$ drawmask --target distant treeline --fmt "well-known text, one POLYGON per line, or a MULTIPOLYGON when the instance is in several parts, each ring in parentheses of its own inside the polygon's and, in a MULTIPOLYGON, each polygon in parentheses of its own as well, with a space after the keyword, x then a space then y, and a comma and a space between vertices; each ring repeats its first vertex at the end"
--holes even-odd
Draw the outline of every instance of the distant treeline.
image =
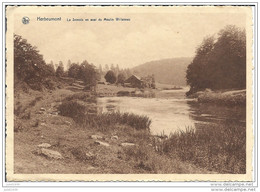
POLYGON ((91 86, 95 85, 98 78, 98 71, 94 65, 90 64, 86 61, 84 61, 80 64, 72 64, 68 71, 64 71, 64 67, 62 62, 60 60, 59 64, 54 65, 53 62, 47 65, 42 56, 37 49, 37 47, 33 46, 20 36, 15 34, 14 37, 14 81, 15 79, 14 85, 20 84, 28 86, 32 89, 37 90, 43 90, 44 88, 51 89, 55 89, 57 85, 61 82, 61 77, 66 76, 70 76, 79 79, 83 80, 86 84, 86 85, 91 86))
POLYGON ((208 37, 204 39, 201 45, 197 48, 195 57, 191 63, 188 67, 186 75, 187 83, 190 87, 190 91, 186 95, 209 88, 213 90, 226 89, 244 89, 246 86, 246 35, 245 30, 232 25, 229 25, 219 32, 217 39, 213 36, 208 37))
POLYGON ((78 63, 72 63, 68 62, 68 71, 64 73, 64 76, 72 77, 73 78, 82 80, 91 85, 95 85, 97 81, 103 81, 102 77, 104 77, 106 81, 113 84, 114 83, 123 83, 125 79, 132 75, 130 69, 120 69, 118 65, 117 64, 115 68, 113 63, 110 68, 106 63, 105 68, 104 70, 100 64, 98 69, 92 64, 88 64, 88 62, 84 60, 84 66, 88 66, 89 70, 84 72, 85 71, 81 69, 83 64, 79 65, 78 63), (90 70, 90 66, 96 70, 90 70))
MULTIPOLYGON (((44 60, 37 47, 33 46, 20 36, 15 34, 14 35, 14 81, 15 86, 20 83, 28 85, 31 89, 40 90, 45 88, 49 89, 53 89, 57 86, 57 82, 61 82, 61 77, 69 77, 84 81, 86 87, 91 87, 96 85, 97 81, 101 80, 102 76, 106 74, 112 75, 112 83, 116 82, 120 83, 122 82, 131 75, 131 71, 128 69, 120 69, 117 64, 115 68, 112 63, 110 69, 106 63, 104 70, 100 64, 98 70, 93 64, 89 64, 85 59, 81 64, 77 63, 73 63, 68 59, 68 70, 65 70, 62 62, 60 60, 59 64, 55 64, 51 61, 48 65, 44 60)), ((110 75, 106 81, 111 81, 110 75)))

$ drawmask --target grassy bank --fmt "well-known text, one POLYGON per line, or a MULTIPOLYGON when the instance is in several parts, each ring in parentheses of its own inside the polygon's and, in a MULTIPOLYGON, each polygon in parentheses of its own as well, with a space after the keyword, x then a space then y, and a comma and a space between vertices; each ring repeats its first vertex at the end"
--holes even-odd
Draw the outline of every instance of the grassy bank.
MULTIPOLYGON (((101 135, 108 135, 112 136, 113 134, 124 139, 124 142, 133 144, 133 146, 120 149, 117 153, 117 158, 128 162, 131 166, 134 172, 143 173, 179 173, 196 171, 197 172, 206 171, 203 169, 200 170, 188 162, 186 163, 177 156, 173 157, 166 152, 166 147, 160 138, 150 135, 149 128, 152 121, 146 116, 142 116, 130 113, 122 113, 118 112, 106 113, 100 113, 96 110, 93 110, 93 106, 89 105, 96 100, 87 98, 93 97, 87 93, 81 93, 72 95, 64 99, 61 105, 59 106, 60 114, 71 118, 81 127, 87 130, 92 130, 103 133, 101 135), (184 165, 187 167, 184 172, 183 167, 184 165), (80 102, 84 100, 84 103, 80 102), (163 148, 163 151, 159 150, 163 148)), ((84 149, 74 149, 73 154, 79 161, 85 161, 84 149)), ((105 141, 109 141, 106 138, 105 141)))
POLYGON ((213 91, 207 90, 205 91, 200 91, 189 96, 191 98, 197 98, 199 103, 207 103, 230 106, 243 105, 247 104, 246 103, 246 90, 237 90, 219 91, 213 91))
POLYGON ((184 174, 201 173, 213 173, 217 172, 226 173, 243 173, 245 165, 244 152, 244 130, 237 127, 211 127, 210 131, 188 131, 172 135, 169 139, 166 139, 151 135, 148 130, 151 123, 149 117, 126 113, 98 113, 96 96, 88 92, 75 92, 69 89, 61 89, 43 94, 34 92, 28 94, 21 94, 15 98, 15 102, 18 108, 15 116, 14 153, 14 173, 89 173, 93 174, 100 173, 118 173, 122 174, 135 173, 180 173, 184 174), (65 158, 60 160, 51 160, 36 153, 39 144, 46 143, 51 145, 50 149, 58 152, 65 158), (23 117, 26 113, 30 114, 27 119, 23 117), (27 99, 27 102, 20 102, 21 100, 27 99), (233 137, 231 133, 236 133, 233 137), (101 144, 105 142, 105 146, 101 144))
MULTIPOLYGON (((206 124, 198 129, 188 129, 182 132, 177 132, 173 134, 167 139, 158 139, 158 137, 149 135, 149 128, 151 121, 148 117, 127 113, 114 112, 112 113, 99 113, 96 111, 89 113, 90 105, 82 105, 78 100, 93 102, 93 99, 88 99, 86 100, 84 96, 73 95, 74 100, 66 98, 59 108, 61 114, 72 118, 80 125, 84 127, 90 127, 104 133, 109 133, 115 131, 115 124, 122 127, 126 126, 129 129, 122 129, 129 134, 127 138, 136 143, 142 143, 141 145, 151 146, 154 152, 150 152, 151 148, 147 147, 139 147, 129 148, 123 152, 128 154, 129 158, 134 160, 141 159, 138 166, 143 166, 143 168, 153 172, 157 171, 149 161, 146 162, 144 159, 152 158, 152 155, 162 155, 170 159, 178 159, 183 162, 187 162, 210 171, 222 173, 245 173, 246 169, 246 145, 246 131, 244 127, 238 127, 234 122, 228 122, 224 125, 218 125, 206 124), (130 136, 134 128, 135 134, 134 139, 130 136), (149 158, 145 156, 150 154, 149 158)), ((86 98, 91 96, 86 94, 86 98)), ((153 161, 153 163, 161 163, 153 161)))
MULTIPOLYGON (((150 119, 146 117, 125 113, 117 113, 97 115, 96 110, 96 101, 92 94, 80 92, 77 93, 64 89, 42 94, 42 99, 36 99, 38 95, 31 94, 21 95, 14 100, 18 103, 21 98, 28 98, 28 106, 26 111, 31 113, 30 119, 22 119, 23 111, 20 111, 20 115, 15 117, 15 124, 16 130, 14 134, 14 172, 27 174, 38 173, 48 174, 49 173, 64 174, 68 173, 73 174, 103 174, 107 173, 114 174, 162 173, 209 173, 207 170, 199 168, 187 162, 183 162, 177 157, 172 158, 158 151, 157 146, 159 141, 156 137, 152 137, 149 132, 150 119), (63 159, 56 160, 37 154, 39 149, 38 144, 47 143, 51 146, 48 149, 58 152, 63 156, 63 159), (85 120, 90 117, 94 123, 90 123, 85 120), (32 101, 34 105, 29 105, 32 101), (59 113, 54 112, 59 110, 59 113)), ((24 104, 22 101, 20 105, 24 104)))
POLYGON ((89 93, 79 93, 65 98, 61 104, 58 109, 61 115, 67 116, 73 118, 73 120, 83 126, 88 125, 97 127, 101 129, 104 127, 108 128, 116 124, 127 125, 136 129, 137 130, 141 130, 143 129, 149 131, 150 123, 151 125, 151 120, 146 116, 136 115, 132 113, 122 113, 118 112, 108 113, 99 113, 97 110, 97 106, 92 104, 96 104, 96 100, 95 96, 94 96, 89 93))
POLYGON ((88 113, 89 109, 82 105, 77 102, 63 102, 59 108, 61 115, 71 117, 78 123, 84 126, 87 125, 94 126, 98 128, 106 127, 108 128, 115 125, 116 124, 127 125, 132 127, 138 130, 143 130, 141 129, 149 130, 150 124, 151 124, 151 120, 146 116, 134 115, 136 114, 130 113, 122 113, 118 112, 106 113, 88 113))
POLYGON ((198 129, 187 129, 186 132, 177 132, 171 135, 168 139, 161 143, 159 148, 161 152, 170 156, 177 156, 183 161, 189 162, 195 165, 208 170, 217 172, 222 173, 227 173, 246 174, 246 131, 245 127, 241 127, 237 126, 234 122, 226 122, 226 125, 205 125, 198 129))

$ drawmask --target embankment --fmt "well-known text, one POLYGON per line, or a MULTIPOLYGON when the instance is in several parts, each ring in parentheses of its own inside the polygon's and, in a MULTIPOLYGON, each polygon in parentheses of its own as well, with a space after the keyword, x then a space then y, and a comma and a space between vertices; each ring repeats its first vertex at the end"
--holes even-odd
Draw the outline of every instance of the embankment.
POLYGON ((177 156, 171 157, 159 150, 161 142, 159 138, 150 135, 149 130, 150 121, 148 117, 125 113, 97 113, 96 97, 88 92, 81 92, 73 90, 69 87, 46 92, 30 92, 30 94, 20 92, 15 98, 16 108, 14 135, 14 169, 15 173, 52 173, 61 174, 68 173, 72 174, 79 173, 83 174, 90 173, 95 174, 116 173, 120 174, 157 173, 210 173, 210 171, 182 161, 177 156))
MULTIPOLYGON (((98 173, 117 173, 121 174, 156 173, 160 174, 173 173, 191 174, 194 173, 244 173, 245 169, 245 129, 232 124, 227 124, 223 127, 213 127, 207 124, 205 128, 209 132, 190 130, 183 132, 175 133, 168 138, 163 136, 152 136, 149 132, 149 127, 151 123, 149 117, 134 114, 117 112, 113 113, 99 113, 96 101, 96 94, 89 92, 79 91, 68 86, 63 88, 47 92, 32 91, 29 93, 18 92, 15 96, 14 159, 14 167, 15 173, 98 173), (57 160, 50 157, 46 157, 45 150, 50 150, 56 154, 60 154, 57 160), (48 149, 40 149, 38 148, 46 145, 48 149)), ((116 86, 109 92, 114 92, 118 91, 116 86)), ((110 87, 103 87, 104 93, 110 87)))
POLYGON ((229 90, 213 91, 209 90, 201 91, 195 93, 189 96, 189 98, 197 98, 199 103, 208 103, 221 105, 232 106, 241 105, 245 105, 246 103, 246 90, 244 89, 242 90, 229 90))

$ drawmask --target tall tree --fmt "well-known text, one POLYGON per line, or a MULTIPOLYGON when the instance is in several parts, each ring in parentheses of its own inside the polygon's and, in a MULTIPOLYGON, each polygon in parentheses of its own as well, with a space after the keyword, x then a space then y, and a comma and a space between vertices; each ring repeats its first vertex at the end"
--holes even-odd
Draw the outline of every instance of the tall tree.
POLYGON ((186 75, 188 86, 189 84, 191 88, 188 94, 207 88, 210 88, 215 90, 219 89, 242 88, 246 88, 246 36, 245 31, 233 25, 228 25, 222 30, 218 34, 218 38, 216 39, 212 37, 206 38, 198 48, 196 52, 196 55, 191 63, 188 67, 186 75))
POLYGON ((97 72, 94 66, 95 65, 91 65, 85 60, 80 66, 80 70, 78 76, 78 77, 84 81, 87 86, 96 86, 97 79, 98 77, 97 72))
POLYGON ((211 76, 211 87, 214 89, 242 88, 246 88, 246 35, 245 31, 233 25, 229 25, 219 32, 219 36, 217 41, 214 46, 210 59, 209 67, 211 76))
POLYGON ((210 75, 208 71, 209 61, 211 54, 212 51, 214 47, 214 44, 215 38, 212 36, 204 39, 201 45, 197 48, 195 57, 191 63, 188 67, 186 75, 187 83, 189 85, 190 85, 192 92, 193 90, 195 91, 207 88, 211 87, 210 86, 210 75))
POLYGON ((71 60, 68 60, 67 65, 68 70, 70 68, 72 64, 71 60))
POLYGON ((109 67, 108 64, 105 64, 105 71, 103 72, 108 72, 109 71, 109 67))
POLYGON ((99 65, 99 74, 102 75, 103 73, 102 65, 100 63, 99 65))
POLYGON ((42 56, 37 49, 37 47, 33 46, 27 42, 27 40, 22 38, 21 36, 15 34, 14 37, 14 73, 15 81, 20 80, 30 84, 30 83, 39 82, 43 80, 48 74, 48 70, 42 56))
POLYGON ((61 62, 60 60, 59 65, 56 70, 56 76, 58 77, 62 77, 64 74, 64 67, 62 61, 61 62))
POLYGON ((56 75, 55 74, 55 70, 53 62, 49 64, 47 64, 47 68, 49 73, 48 74, 52 76, 56 75))

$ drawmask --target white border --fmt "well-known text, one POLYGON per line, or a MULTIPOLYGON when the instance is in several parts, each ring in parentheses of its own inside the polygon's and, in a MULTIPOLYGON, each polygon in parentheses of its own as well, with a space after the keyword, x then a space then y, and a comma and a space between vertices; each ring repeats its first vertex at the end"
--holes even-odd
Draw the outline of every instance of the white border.
MULTIPOLYGON (((212 187, 212 184, 216 185, 221 184, 224 188, 225 184, 237 184, 238 187, 240 183, 244 185, 252 183, 248 182, 230 182, 226 183, 222 182, 155 182, 93 182, 32 182, 5 182, 2 174, 2 180, 5 187, 17 188, 22 189, 19 187, 26 186, 37 187, 42 186, 46 186, 53 187, 57 186, 62 187, 80 187, 89 186, 87 187, 101 186, 105 187, 106 186, 138 186, 169 187, 176 187, 180 186, 185 187, 212 187)), ((124 3, 118 1, 113 3, 117 5, 126 4, 133 4, 137 5, 141 4, 143 5, 152 4, 169 5, 167 4, 176 5, 185 5, 189 4, 196 5, 233 5, 245 4, 250 5, 255 5, 254 3, 246 3, 242 1, 225 3, 218 3, 214 0, 212 3, 200 2, 184 3, 179 1, 174 3, 166 1, 159 3, 156 1, 152 1, 148 3, 137 3, 136 1, 124 3)), ((5 103, 4 97, 5 93, 4 79, 5 79, 4 67, 5 59, 6 58, 2 57, 2 66, 0 76, 2 80, 1 88, 2 102, 5 103)), ((253 75, 254 84, 253 82, 254 98, 254 104, 258 104, 258 99, 256 93, 259 87, 257 80, 258 78, 256 72, 259 72, 254 70, 253 75)), ((254 51, 254 64, 255 70, 258 70, 257 63, 257 56, 256 52, 258 51, 257 46, 259 45, 254 43, 253 47, 254 51)), ((256 119, 257 112, 254 106, 254 122, 253 120, 254 130, 254 134, 259 134, 256 128, 257 124, 258 115, 256 119)), ((62 4, 71 5, 71 3, 65 0, 65 3, 55 3, 51 2, 45 3, 35 3, 39 5, 45 4, 50 5, 48 4, 58 5, 62 4)), ((72 4, 90 5, 100 5, 97 2, 85 3, 79 0, 79 2, 72 4)), ((257 21, 256 21, 254 30, 254 34, 255 42, 259 43, 257 37, 258 33, 257 28, 257 21)), ((5 111, 1 111, 1 117, 3 129, 5 126, 5 111)), ((3 30, 5 25, 4 18, 5 13, 4 9, 3 4, 1 4, 2 11, 2 20, 3 30)), ((254 11, 253 16, 258 20, 257 13, 258 13, 257 6, 256 6, 254 11)), ((24 2, 19 2, 19 4, 28 5, 26 4, 36 4, 30 1, 24 2)), ((255 182, 252 184, 255 186, 258 180, 257 175, 254 173, 254 177, 255 182)), ((259 150, 258 149, 258 142, 255 138, 255 150, 259 150)), ((256 162, 254 160, 254 165, 255 173, 258 169, 256 162)), ((109 1, 105 0, 101 4, 110 4, 109 1)), ((4 142, 1 145, 3 151, 5 150, 5 146, 4 142)), ((5 55, 5 49, 1 48, 3 56, 5 55)), ((2 37, 5 35, 5 31, 1 30, 2 37)), ((7 3, 10 4, 18 4, 13 1, 7 3)), ((1 162, 4 168, 4 162, 1 157, 1 162)), ((2 46, 5 42, 5 39, 2 40, 2 46)), ((4 140, 4 135, 2 135, 2 139, 4 140)), ((194 188, 189 188, 194 190, 194 188)), ((257 151, 256 152, 254 155, 256 155, 257 151)), ((1 107, 4 108, 4 106, 1 107)))

